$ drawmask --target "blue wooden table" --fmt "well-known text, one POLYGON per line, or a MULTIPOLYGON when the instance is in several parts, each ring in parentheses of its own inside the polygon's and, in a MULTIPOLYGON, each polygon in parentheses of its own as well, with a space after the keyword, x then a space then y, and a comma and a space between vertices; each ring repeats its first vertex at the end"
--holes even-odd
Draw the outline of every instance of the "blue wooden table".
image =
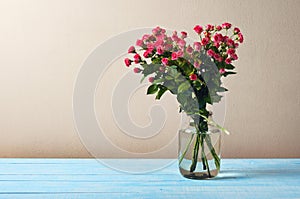
MULTIPOLYGON (((135 175, 116 171, 101 164, 94 159, 0 159, 0 198, 12 198, 16 199, 21 198, 40 198, 45 199, 52 198, 174 198, 203 198, 207 199, 214 198, 239 198, 243 199, 250 198, 300 198, 300 159, 222 159, 222 170, 217 178, 210 180, 191 180, 183 178, 179 173, 176 162, 163 169, 153 172, 135 175)), ((134 160, 123 160, 129 165, 134 165, 134 160)), ((153 164, 162 161, 158 159, 151 160, 153 164)))

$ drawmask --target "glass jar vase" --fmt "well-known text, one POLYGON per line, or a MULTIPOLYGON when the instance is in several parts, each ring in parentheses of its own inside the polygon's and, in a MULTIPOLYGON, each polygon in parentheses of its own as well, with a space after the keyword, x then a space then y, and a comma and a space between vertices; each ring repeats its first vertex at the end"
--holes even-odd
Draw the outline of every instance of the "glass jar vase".
POLYGON ((218 175, 220 169, 221 153, 221 130, 211 125, 208 125, 208 130, 204 132, 199 131, 197 127, 191 119, 188 126, 179 131, 179 148, 178 152, 179 168, 180 172, 184 177, 192 179, 207 179, 215 177, 218 175))

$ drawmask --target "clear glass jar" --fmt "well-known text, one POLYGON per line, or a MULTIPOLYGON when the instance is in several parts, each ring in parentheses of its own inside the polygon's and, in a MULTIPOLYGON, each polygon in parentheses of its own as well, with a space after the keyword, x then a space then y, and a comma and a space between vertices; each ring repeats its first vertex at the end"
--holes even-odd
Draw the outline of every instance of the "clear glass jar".
POLYGON ((208 125, 208 132, 199 132, 191 119, 189 125, 179 131, 179 148, 178 152, 179 168, 180 172, 184 177, 192 179, 205 179, 212 178, 218 175, 220 169, 221 151, 221 131, 217 128, 211 125, 208 125))

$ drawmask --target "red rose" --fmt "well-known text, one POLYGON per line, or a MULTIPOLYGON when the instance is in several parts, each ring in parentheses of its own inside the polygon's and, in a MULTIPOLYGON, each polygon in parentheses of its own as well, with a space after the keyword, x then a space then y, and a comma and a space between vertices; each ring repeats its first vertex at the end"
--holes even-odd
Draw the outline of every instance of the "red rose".
POLYGON ((131 64, 132 60, 128 59, 130 58, 125 58, 125 60, 124 61, 126 66, 129 67, 131 64))
POLYGON ((201 34, 203 30, 202 26, 198 25, 197 24, 194 28, 194 30, 197 34, 201 34))
POLYGON ((189 76, 190 80, 193 80, 191 81, 197 80, 197 75, 196 74, 192 74, 189 76))

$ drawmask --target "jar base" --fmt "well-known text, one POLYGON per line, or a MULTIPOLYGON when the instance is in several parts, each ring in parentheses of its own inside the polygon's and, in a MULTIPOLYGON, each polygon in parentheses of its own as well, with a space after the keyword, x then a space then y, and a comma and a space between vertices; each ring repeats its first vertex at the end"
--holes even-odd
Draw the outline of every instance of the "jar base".
POLYGON ((179 168, 180 172, 181 173, 183 177, 190 179, 195 179, 199 180, 204 179, 211 179, 217 176, 219 172, 219 170, 215 169, 210 171, 210 176, 207 171, 199 172, 191 172, 181 168, 179 168))

